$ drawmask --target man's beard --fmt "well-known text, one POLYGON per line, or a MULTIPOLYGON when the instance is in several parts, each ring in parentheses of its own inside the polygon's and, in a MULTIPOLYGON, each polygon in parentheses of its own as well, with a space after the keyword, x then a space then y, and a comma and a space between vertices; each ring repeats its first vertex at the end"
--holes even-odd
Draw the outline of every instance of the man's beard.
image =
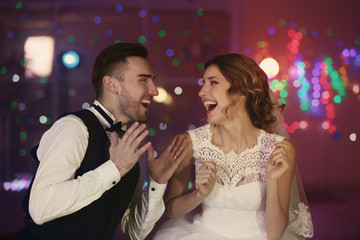
POLYGON ((147 112, 143 113, 140 109, 141 105, 140 100, 135 99, 131 96, 126 88, 127 87, 122 87, 121 90, 120 95, 122 96, 120 100, 120 107, 122 108, 122 112, 132 121, 137 121, 141 123, 144 123, 148 121, 148 116, 147 112))

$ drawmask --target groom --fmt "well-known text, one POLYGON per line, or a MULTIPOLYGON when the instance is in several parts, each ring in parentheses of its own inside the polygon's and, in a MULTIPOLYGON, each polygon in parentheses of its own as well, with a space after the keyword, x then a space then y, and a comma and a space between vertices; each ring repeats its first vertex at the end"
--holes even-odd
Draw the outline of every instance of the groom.
POLYGON ((167 182, 185 155, 186 140, 181 136, 176 136, 161 156, 154 159, 151 142, 141 143, 149 133, 144 123, 148 120, 148 109, 153 97, 159 95, 154 81, 155 75, 147 60, 148 50, 140 44, 126 43, 118 43, 107 47, 98 55, 93 68, 92 81, 96 94, 96 99, 91 107, 59 118, 42 137, 35 155, 38 160, 38 167, 23 206, 27 215, 25 219, 26 225, 17 235, 15 239, 112 239, 117 226, 120 222, 122 231, 132 239, 144 239, 149 233, 158 219, 162 216, 164 210, 163 195, 167 182), (148 156, 149 184, 142 190, 143 180, 138 160, 147 150, 148 156), (135 122, 127 129, 128 122, 135 122))

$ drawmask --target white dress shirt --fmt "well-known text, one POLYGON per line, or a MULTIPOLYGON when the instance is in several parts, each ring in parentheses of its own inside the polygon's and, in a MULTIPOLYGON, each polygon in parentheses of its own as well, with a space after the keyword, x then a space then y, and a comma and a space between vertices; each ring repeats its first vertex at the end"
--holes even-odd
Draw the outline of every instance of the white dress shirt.
MULTIPOLYGON (((120 174, 116 166, 110 159, 95 169, 84 174, 74 179, 76 170, 80 167, 86 151, 88 143, 88 133, 87 128, 81 120, 74 115, 68 115, 58 120, 57 120, 49 130, 45 132, 40 141, 39 147, 37 151, 37 155, 40 162, 30 194, 29 207, 30 214, 35 223, 42 224, 57 218, 68 215, 77 211, 101 197, 104 192, 108 190, 121 180, 120 174)), ((133 239, 143 239, 149 234, 156 222, 162 215, 165 209, 163 199, 166 184, 158 184, 150 178, 149 184, 143 189, 143 176, 140 172, 140 177, 132 200, 122 219, 121 226, 122 230, 133 239)), ((94 113, 104 128, 111 126, 93 107, 87 109, 94 113)), ((95 100, 94 104, 100 106, 115 122, 115 117, 103 106, 99 102, 95 100)), ((110 140, 113 133, 107 132, 110 140)))

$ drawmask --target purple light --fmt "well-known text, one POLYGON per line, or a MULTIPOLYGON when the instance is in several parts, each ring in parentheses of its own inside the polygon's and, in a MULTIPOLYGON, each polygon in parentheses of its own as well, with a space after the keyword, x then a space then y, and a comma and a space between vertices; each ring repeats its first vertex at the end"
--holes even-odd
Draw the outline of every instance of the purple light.
POLYGON ((251 52, 251 48, 249 47, 245 47, 244 50, 245 55, 246 54, 250 54, 251 52))
POLYGON ((289 28, 294 29, 296 27, 296 23, 293 21, 292 20, 289 24, 289 28))
POLYGON ((344 45, 344 41, 342 40, 338 40, 337 42, 338 46, 343 47, 344 45))
POLYGON ((170 57, 174 55, 174 53, 173 49, 167 49, 166 54, 166 55, 170 57))
POLYGON ((105 34, 108 38, 109 37, 113 35, 113 33, 111 29, 106 29, 105 34))
POLYGON ((97 16, 94 18, 94 22, 97 24, 101 23, 102 20, 101 17, 97 16))
POLYGON ((230 45, 230 38, 224 38, 224 44, 226 45, 230 45))
POLYGON ((119 13, 123 11, 124 9, 124 8, 121 4, 117 4, 119 5, 116 5, 116 12, 120 12, 119 13))
POLYGON ((320 92, 316 91, 317 92, 313 92, 313 97, 316 98, 320 98, 321 95, 320 92))
POLYGON ((312 33, 312 37, 314 38, 318 38, 319 36, 319 34, 315 29, 312 33))
POLYGON ((275 35, 276 31, 275 28, 272 27, 268 29, 269 36, 270 35, 272 36, 275 35))
POLYGON ((320 69, 314 69, 312 72, 313 76, 317 77, 320 76, 320 69))
POLYGON ((313 99, 312 102, 312 106, 316 107, 319 106, 319 100, 317 99, 313 99))
POLYGON ((313 87, 314 90, 316 91, 320 91, 321 87, 320 84, 315 84, 313 87))
POLYGON ((356 50, 353 48, 352 48, 349 53, 351 57, 355 57, 356 55, 356 50))
POLYGON ((348 49, 344 49, 342 52, 342 55, 345 57, 349 57, 349 50, 348 49))
POLYGON ((7 38, 12 38, 14 35, 13 31, 11 29, 7 34, 7 38))
POLYGON ((155 23, 159 22, 159 16, 155 15, 152 17, 152 21, 155 23))
POLYGON ((54 31, 54 35, 56 36, 60 36, 62 34, 62 30, 60 28, 56 28, 54 31))
POLYGON ((146 17, 147 13, 145 10, 140 10, 139 13, 139 17, 144 18, 146 17))

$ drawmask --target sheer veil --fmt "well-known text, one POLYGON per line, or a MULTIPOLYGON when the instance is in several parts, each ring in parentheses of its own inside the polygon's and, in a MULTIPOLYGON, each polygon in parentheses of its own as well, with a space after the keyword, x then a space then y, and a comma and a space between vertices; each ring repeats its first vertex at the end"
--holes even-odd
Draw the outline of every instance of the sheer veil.
MULTIPOLYGON (((290 202, 289 211, 289 223, 287 228, 282 239, 290 240, 297 239, 312 238, 314 230, 308 204, 306 197, 297 165, 296 164, 294 176, 292 181, 290 202)), ((270 97, 275 107, 273 114, 276 118, 276 121, 272 127, 271 132, 278 134, 290 139, 285 124, 282 112, 279 107, 276 97, 273 92, 273 91, 269 89, 270 97)))

